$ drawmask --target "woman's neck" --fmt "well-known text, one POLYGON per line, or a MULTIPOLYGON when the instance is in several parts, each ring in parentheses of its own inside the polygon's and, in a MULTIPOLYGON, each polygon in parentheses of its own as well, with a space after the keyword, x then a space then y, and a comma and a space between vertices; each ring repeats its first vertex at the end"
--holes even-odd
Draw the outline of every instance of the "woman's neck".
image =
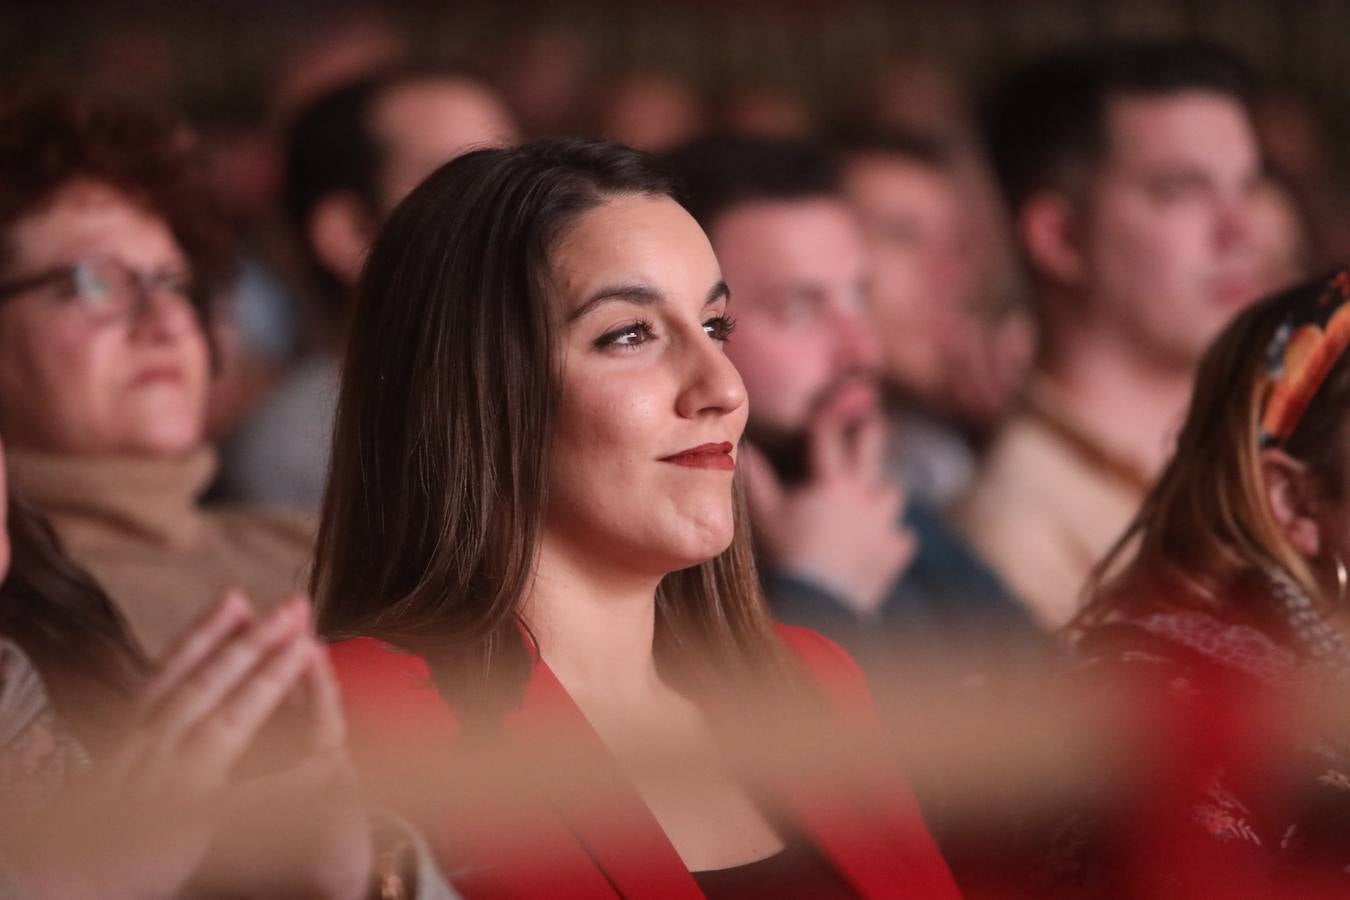
POLYGON ((606 703, 620 702, 647 695, 661 685, 653 651, 655 628, 655 593, 661 577, 621 572, 585 561, 547 537, 543 540, 533 582, 521 613, 538 643, 539 654, 575 699, 584 696, 606 703))

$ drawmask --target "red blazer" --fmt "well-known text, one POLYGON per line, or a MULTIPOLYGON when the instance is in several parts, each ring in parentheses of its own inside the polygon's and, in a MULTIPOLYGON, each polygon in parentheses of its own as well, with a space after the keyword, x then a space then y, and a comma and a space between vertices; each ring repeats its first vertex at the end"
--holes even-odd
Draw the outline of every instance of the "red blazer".
MULTIPOLYGON (((528 836, 518 828, 505 835, 461 813, 453 797, 402 809, 423 830, 445 872, 467 897, 516 898, 701 898, 701 892, 659 824, 547 665, 536 656, 520 704, 502 719, 502 737, 542 747, 563 729, 580 740, 602 776, 579 788, 571 778, 536 777, 518 796, 502 800, 528 808, 528 836), (601 799, 607 812, 604 816, 578 814, 577 807, 601 799)), ((882 787, 883 803, 863 805, 793 784, 759 785, 760 793, 863 897, 958 898, 958 890, 921 818, 908 787, 895 778, 882 787)), ((450 766, 458 730, 453 710, 432 684, 425 660, 370 638, 358 638, 334 644, 331 653, 346 706, 353 749, 360 764, 400 769, 399 776, 416 778, 417 765, 450 766)), ((779 637, 798 655, 837 711, 874 717, 865 681, 854 661, 836 644, 810 630, 779 625, 779 637)), ((384 773, 367 770, 368 780, 378 783, 384 773)))

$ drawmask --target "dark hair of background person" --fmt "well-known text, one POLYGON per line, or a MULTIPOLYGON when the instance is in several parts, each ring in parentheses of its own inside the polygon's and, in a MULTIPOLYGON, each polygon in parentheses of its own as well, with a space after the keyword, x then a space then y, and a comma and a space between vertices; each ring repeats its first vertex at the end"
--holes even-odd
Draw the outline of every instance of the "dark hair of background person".
MULTIPOLYGON (((1211 345, 1199 365, 1192 399, 1174 454, 1127 531, 1094 571, 1085 590, 1086 605, 1070 628, 1083 628, 1107 618, 1118 609, 1140 614, 1159 604, 1215 610, 1235 604, 1264 602, 1269 592, 1256 589, 1267 569, 1275 566, 1290 574, 1311 597, 1332 604, 1316 574, 1289 541, 1271 513, 1263 472, 1259 435, 1262 381, 1270 341, 1292 307, 1312 301, 1327 289, 1327 277, 1306 282, 1261 301, 1237 316, 1211 345)), ((1307 467, 1321 497, 1333 502, 1345 498, 1346 430, 1350 412, 1350 352, 1338 360, 1282 448, 1307 467)), ((1279 619, 1273 608, 1242 608, 1246 616, 1278 628, 1279 619)))
POLYGON ((949 171, 953 165, 953 155, 950 148, 941 139, 916 130, 896 128, 874 129, 853 128, 839 131, 832 134, 828 142, 829 146, 838 156, 847 161, 862 156, 881 156, 893 158, 925 168, 938 171, 949 171))
MULTIPOLYGON (((556 138, 514 148, 470 152, 436 171, 396 208, 374 242, 361 280, 344 369, 312 586, 322 634, 332 639, 370 635, 426 656, 444 689, 478 720, 522 687, 527 670, 518 611, 528 590, 548 502, 550 457, 560 373, 550 296, 550 253, 576 217, 619 195, 670 196, 670 182, 641 153, 615 144, 556 138)), ((758 585, 739 493, 735 541, 720 557, 665 577, 657 591, 657 663, 677 678, 688 660, 738 679, 770 675, 786 666, 758 585)))
POLYGON ((55 711, 90 748, 111 736, 120 724, 125 726, 134 690, 148 674, 148 664, 135 647, 124 621, 95 581, 64 554, 55 535, 44 519, 18 496, 9 497, 6 522, 12 555, 9 570, 0 587, 0 634, 23 648, 41 677, 55 711))
POLYGON ((329 89, 299 111, 286 132, 283 184, 283 206, 288 223, 326 306, 345 309, 349 300, 344 286, 314 257, 306 237, 309 219, 317 203, 330 194, 341 191, 350 192, 366 206, 373 223, 379 220, 379 183, 389 150, 380 144, 372 120, 377 103, 386 93, 401 86, 429 81, 452 80, 487 85, 487 78, 467 65, 417 65, 393 66, 329 89))
POLYGON ((202 150, 188 125, 167 112, 112 97, 68 93, 46 86, 17 89, 0 102, 0 271, 5 279, 30 274, 12 272, 12 252, 3 239, 20 218, 42 211, 58 192, 76 181, 87 180, 111 186, 167 224, 193 271, 193 303, 204 328, 210 323, 210 296, 233 275, 235 244, 223 208, 206 183, 202 150))
POLYGON ((735 207, 754 202, 792 201, 840 195, 842 188, 839 168, 835 160, 821 148, 810 143, 787 138, 730 135, 709 137, 695 141, 665 156, 662 162, 676 177, 678 199, 706 231, 710 231, 718 218, 735 207))
POLYGON ((1123 41, 1059 51, 1035 61, 1002 80, 983 106, 982 128, 989 156, 1009 207, 1015 212, 1033 195, 1047 188, 1073 194, 1091 168, 1109 150, 1108 113, 1111 101, 1123 97, 1160 97, 1197 89, 1226 95, 1249 107, 1256 88, 1254 73, 1234 54, 1209 43, 1186 41, 1123 41))

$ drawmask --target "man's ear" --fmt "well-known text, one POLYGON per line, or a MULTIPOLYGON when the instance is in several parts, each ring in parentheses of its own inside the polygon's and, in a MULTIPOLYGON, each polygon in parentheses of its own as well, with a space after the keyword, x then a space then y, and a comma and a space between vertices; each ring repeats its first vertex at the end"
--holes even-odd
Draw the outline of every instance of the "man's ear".
POLYGON ((1294 548, 1305 557, 1313 558, 1320 554, 1321 536, 1313 500, 1315 494, 1307 466, 1278 449, 1261 450, 1262 477, 1269 505, 1275 519, 1294 548))
POLYGON ((306 236, 315 255, 325 268, 346 285, 354 285, 358 278, 367 252, 376 230, 373 218, 362 199, 352 191, 337 191, 320 198, 310 211, 306 236))
POLYGON ((1044 190, 1034 195, 1024 203, 1016 221, 1018 235, 1033 269, 1043 277, 1062 285, 1075 286, 1083 280, 1086 267, 1081 237, 1081 218, 1067 196, 1058 191, 1044 190))

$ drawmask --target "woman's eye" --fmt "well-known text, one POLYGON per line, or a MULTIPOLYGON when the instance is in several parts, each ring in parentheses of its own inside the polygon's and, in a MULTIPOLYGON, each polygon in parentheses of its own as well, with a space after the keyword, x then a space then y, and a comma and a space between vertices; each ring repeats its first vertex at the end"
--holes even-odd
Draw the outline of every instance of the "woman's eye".
POLYGON ((96 272, 77 269, 63 287, 63 298, 90 308, 101 307, 109 302, 115 292, 106 279, 96 272))
POLYGON ((194 284, 191 276, 184 273, 168 272, 155 276, 152 283, 157 288, 172 294, 182 299, 191 300, 194 288, 194 284))
POLYGON ((716 317, 705 322, 703 326, 706 333, 716 341, 725 342, 729 340, 736 326, 736 322, 733 318, 724 315, 716 317))
POLYGON ((626 325, 608 332, 597 339, 593 344, 598 348, 614 346, 633 348, 641 345, 655 336, 650 325, 644 322, 639 322, 626 325))

